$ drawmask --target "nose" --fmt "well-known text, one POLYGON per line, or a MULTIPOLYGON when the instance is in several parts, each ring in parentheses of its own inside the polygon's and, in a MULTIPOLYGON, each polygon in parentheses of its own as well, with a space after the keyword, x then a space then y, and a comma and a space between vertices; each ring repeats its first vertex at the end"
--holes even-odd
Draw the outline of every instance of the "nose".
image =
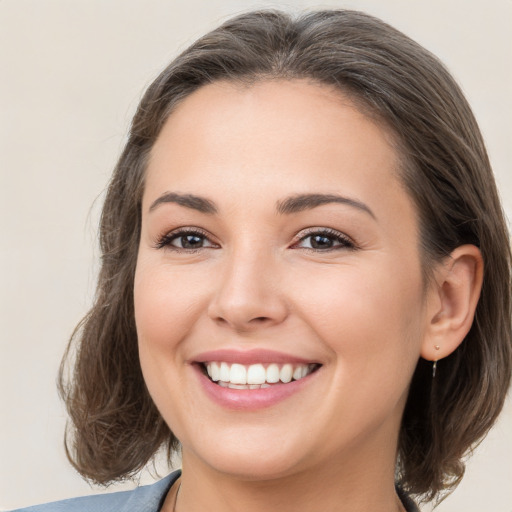
POLYGON ((209 317, 218 324, 229 327, 238 332, 250 332, 263 328, 277 325, 283 322, 288 315, 288 309, 284 291, 280 285, 283 276, 278 262, 269 254, 257 254, 250 250, 235 253, 226 261, 218 279, 218 286, 209 304, 208 313, 209 317))

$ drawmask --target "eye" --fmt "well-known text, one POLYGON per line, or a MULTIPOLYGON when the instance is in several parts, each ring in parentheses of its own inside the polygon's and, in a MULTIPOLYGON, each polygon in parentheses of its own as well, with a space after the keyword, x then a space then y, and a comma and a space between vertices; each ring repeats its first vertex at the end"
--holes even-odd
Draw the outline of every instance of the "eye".
POLYGON ((335 230, 329 229, 316 229, 310 231, 306 234, 302 234, 298 242, 294 244, 293 248, 302 248, 317 251, 327 251, 343 249, 355 249, 355 244, 345 235, 335 230))
POLYGON ((165 247, 174 250, 193 251, 205 248, 214 248, 218 246, 211 241, 205 233, 200 230, 194 229, 181 229, 166 234, 159 239, 156 245, 156 247, 160 249, 165 247))

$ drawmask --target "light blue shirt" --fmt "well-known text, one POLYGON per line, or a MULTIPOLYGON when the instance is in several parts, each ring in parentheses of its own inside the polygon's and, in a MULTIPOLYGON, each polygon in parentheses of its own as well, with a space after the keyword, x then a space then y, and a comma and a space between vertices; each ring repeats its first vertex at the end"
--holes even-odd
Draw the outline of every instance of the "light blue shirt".
POLYGON ((172 473, 163 479, 151 485, 142 486, 130 491, 123 491, 100 495, 95 495, 69 499, 50 503, 22 508, 10 512, 159 512, 169 489, 181 474, 180 470, 172 473))

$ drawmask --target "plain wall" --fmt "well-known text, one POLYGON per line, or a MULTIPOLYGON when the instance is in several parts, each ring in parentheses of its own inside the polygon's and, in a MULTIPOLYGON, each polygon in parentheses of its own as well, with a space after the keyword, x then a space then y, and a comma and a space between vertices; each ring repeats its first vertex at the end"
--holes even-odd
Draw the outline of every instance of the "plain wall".
MULTIPOLYGON (((383 0, 267 2, 219 0, 0 0, 0 169, 1 257, 0 460, 0 510, 95 492, 68 465, 63 448, 65 414, 56 392, 55 381, 60 359, 73 328, 91 303, 97 266, 96 226, 104 189, 127 132, 128 125, 142 91, 178 51, 234 13, 257 7, 347 7, 360 9, 383 18, 433 51, 447 64, 464 89, 481 124, 507 212, 512 212, 512 29, 512 2, 508 0, 383 0)), ((438 507, 439 512, 512 512, 512 405, 509 400, 500 420, 469 462, 466 477, 456 492, 438 507)), ((152 481, 147 473, 141 481, 152 481)))

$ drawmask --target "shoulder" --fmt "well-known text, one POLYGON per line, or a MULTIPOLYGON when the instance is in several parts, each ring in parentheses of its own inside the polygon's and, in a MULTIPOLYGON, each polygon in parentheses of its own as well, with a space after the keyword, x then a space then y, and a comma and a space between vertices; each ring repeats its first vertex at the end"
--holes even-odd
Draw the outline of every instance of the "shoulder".
POLYGON ((180 471, 176 471, 159 481, 150 485, 138 487, 135 490, 110 493, 109 494, 86 496, 18 509, 10 512, 158 512, 167 493, 172 485, 180 475, 180 471))

